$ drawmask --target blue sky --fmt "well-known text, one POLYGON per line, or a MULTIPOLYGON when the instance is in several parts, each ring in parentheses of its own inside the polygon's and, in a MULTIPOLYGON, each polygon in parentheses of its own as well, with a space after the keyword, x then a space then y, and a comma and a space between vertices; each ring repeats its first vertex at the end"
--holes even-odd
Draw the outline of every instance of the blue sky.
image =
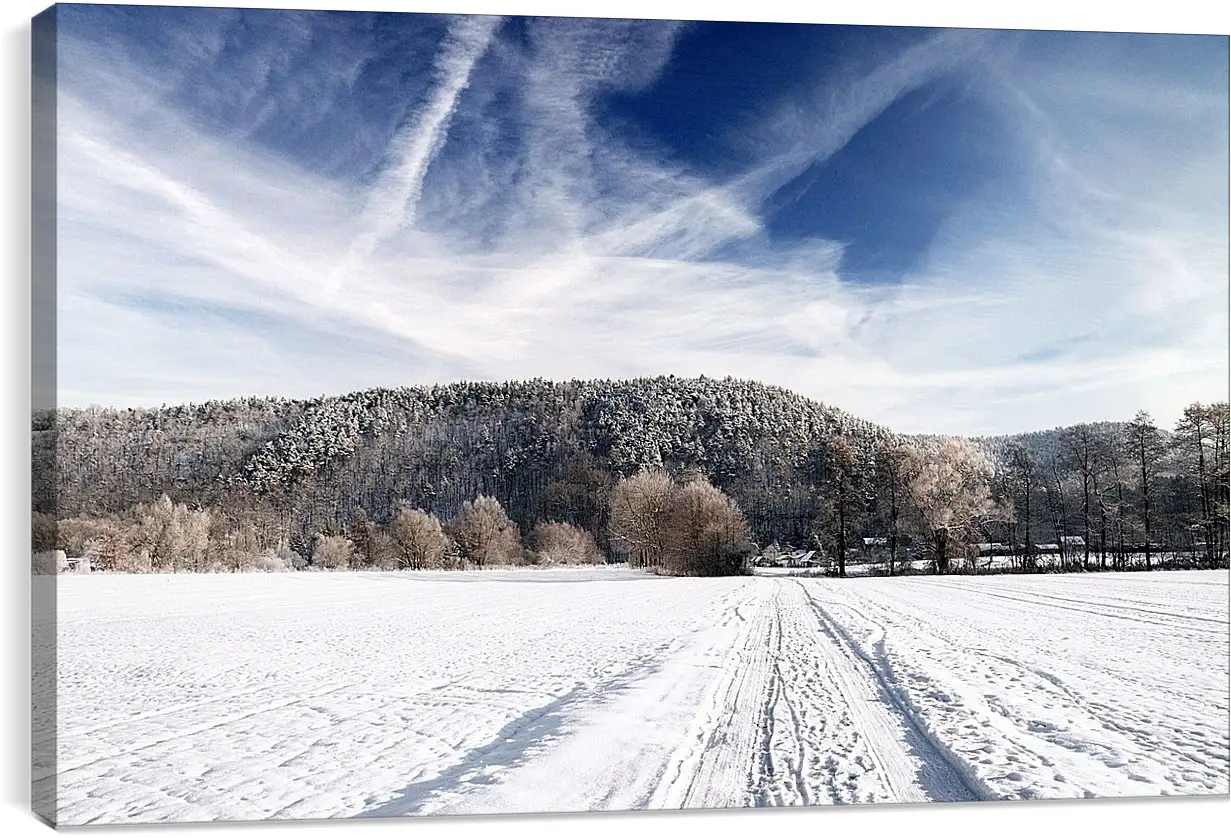
POLYGON ((1143 407, 1170 423, 1187 402, 1228 397, 1228 38, 1195 36, 138 7, 60 7, 60 391, 63 404, 151 405, 256 394, 300 396, 461 379, 730 375, 775 383, 904 431, 990 433, 1127 417, 1143 407))

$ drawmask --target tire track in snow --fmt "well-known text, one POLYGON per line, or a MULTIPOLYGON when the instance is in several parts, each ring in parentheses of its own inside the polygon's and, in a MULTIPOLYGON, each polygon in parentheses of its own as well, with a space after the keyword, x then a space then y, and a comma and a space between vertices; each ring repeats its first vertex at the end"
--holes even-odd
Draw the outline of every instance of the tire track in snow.
POLYGON ((1017 591, 1015 595, 969 586, 960 586, 934 582, 933 586, 957 590, 965 594, 972 593, 1030 605, 1039 605, 1070 612, 1076 612, 1139 623, 1149 624, 1177 630, 1181 628, 1176 621, 1210 623, 1224 627, 1206 629, 1199 626, 1184 627, 1183 631, 1193 631, 1215 635, 1225 635, 1227 620, 1131 607, 1098 602, 1088 602, 1054 595, 1049 593, 1017 591), (1176 620, 1166 621, 1153 620, 1138 615, 1141 613, 1171 617, 1176 620), (1123 613, 1134 610, 1137 614, 1123 613), (1098 607, 1108 609, 1098 611, 1098 607))
MULTIPOLYGON (((767 600, 776 587, 759 580, 750 580, 718 602, 706 627, 676 639, 675 646, 630 672, 610 689, 585 693, 555 708, 535 724, 551 735, 517 734, 514 748, 503 745, 477 752, 464 771, 451 771, 443 780, 416 785, 410 809, 416 813, 463 814, 526 810, 526 800, 534 799, 534 811, 564 812, 665 807, 725 806, 742 805, 747 762, 755 752, 754 727, 735 724, 735 719, 757 711, 754 702, 760 698, 759 674, 767 670, 769 649, 765 641, 771 614, 767 600)), ((408 812, 406 794, 392 809, 377 810, 382 814, 408 812)))
MULTIPOLYGON (((826 610, 802 581, 793 580, 837 653, 833 658, 840 689, 856 716, 857 726, 872 736, 873 752, 897 800, 967 801, 993 799, 998 796, 980 780, 968 764, 954 753, 921 721, 903 696, 883 660, 874 660, 826 610), (913 779, 907 776, 911 762, 916 766, 913 779)), ((873 649, 883 649, 883 628, 865 617, 873 631, 873 649)))
POLYGON ((1160 574, 1145 578, 1110 574, 1063 579, 927 579, 814 584, 832 610, 891 681, 919 721, 1002 798, 1057 798, 1215 792, 1226 789, 1225 676, 1225 633, 1219 645, 1196 623, 1215 621, 1226 600, 1192 597, 1187 592, 1204 586, 1160 574), (863 635, 862 626, 880 621, 891 628, 893 645, 863 635), (1157 608, 1123 607, 1112 594, 1135 597, 1154 590, 1154 600, 1134 600, 1157 608), (1178 620, 1163 631, 1153 619, 1124 619, 1132 610, 1178 620), (1222 690, 1209 672, 1189 668, 1211 649, 1211 671, 1222 675, 1222 690), (1060 606, 1062 602, 1123 611, 1105 615, 1087 607, 1060 606), (1178 631, 1189 641, 1176 646, 1173 635, 1178 631), (1055 585, 1062 596, 1053 596, 1044 586, 1055 585), (1190 608, 1204 612, 1193 615, 1175 613, 1190 608))
POLYGON ((978 799, 986 796, 969 784, 896 703, 871 666, 833 626, 802 585, 792 580, 772 580, 772 593, 750 621, 751 628, 741 641, 732 645, 709 694, 664 773, 657 792, 647 801, 648 808, 708 806, 786 806, 863 802, 911 802, 978 799))
POLYGON ((679 747, 670 759, 657 788, 646 802, 646 808, 701 808, 743 805, 746 795, 747 765, 755 753, 759 725, 750 721, 759 719, 763 712, 757 709, 770 676, 772 636, 776 628, 776 589, 773 598, 763 602, 750 620, 738 608, 733 612, 743 624, 742 634, 718 666, 719 672, 712 688, 679 747))

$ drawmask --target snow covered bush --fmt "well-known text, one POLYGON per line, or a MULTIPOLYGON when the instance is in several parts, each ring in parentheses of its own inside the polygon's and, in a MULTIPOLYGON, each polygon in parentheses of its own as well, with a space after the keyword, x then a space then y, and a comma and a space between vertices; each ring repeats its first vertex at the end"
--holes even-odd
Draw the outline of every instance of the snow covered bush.
POLYGON ((661 567, 664 559, 667 536, 667 514, 675 484, 662 468, 647 468, 620 481, 611 492, 609 527, 612 546, 632 565, 643 567, 661 567))
POLYGON ((508 516, 499 502, 493 497, 481 495, 473 501, 463 502, 459 515, 449 524, 449 530, 461 556, 465 561, 477 567, 518 563, 521 553, 520 534, 518 526, 508 516))
POLYGON ((442 568, 448 555, 452 549, 452 543, 443 530, 439 520, 425 511, 405 505, 400 505, 385 529, 392 546, 397 568, 414 570, 442 568))
POLYGON ((696 478, 672 492, 666 520, 667 540, 663 566, 668 572, 678 575, 705 576, 738 575, 749 572, 749 562, 757 550, 751 541, 746 520, 733 500, 703 478, 696 478))
POLYGON ((546 522, 537 525, 532 532, 531 537, 536 563, 544 565, 569 564, 603 564, 604 557, 591 533, 578 527, 566 523, 546 522))
POLYGON ((271 551, 266 552, 255 558, 250 569, 260 572, 289 572, 291 568, 276 551, 271 551))
POLYGON ((318 535, 315 540, 311 560, 311 566, 316 569, 324 569, 328 570, 349 568, 355 559, 354 545, 348 538, 338 535, 329 536, 323 535, 318 535))
POLYGON ((299 571, 307 568, 308 562, 295 550, 285 545, 278 549, 277 553, 279 557, 290 570, 299 571))
POLYGON ((84 541, 80 555, 96 569, 100 570, 122 572, 148 572, 152 569, 149 555, 146 551, 134 548, 125 529, 113 523, 107 522, 96 530, 94 535, 84 541))

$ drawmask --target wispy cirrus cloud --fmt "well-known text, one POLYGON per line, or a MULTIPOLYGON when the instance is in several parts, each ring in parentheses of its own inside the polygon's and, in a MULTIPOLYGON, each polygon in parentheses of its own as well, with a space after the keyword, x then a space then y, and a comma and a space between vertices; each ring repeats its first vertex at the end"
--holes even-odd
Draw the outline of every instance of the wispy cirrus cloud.
POLYGON ((225 13, 173 29, 171 49, 118 35, 97 40, 83 10, 61 27, 61 396, 70 403, 151 403, 251 394, 311 395, 374 386, 478 378, 730 374, 777 383, 907 431, 991 432, 1127 415, 1140 406, 1168 421, 1192 399, 1226 397, 1226 78, 1188 42, 1117 47, 1078 36, 946 31, 863 34, 856 59, 841 30, 816 30, 808 72, 777 90, 715 25, 575 19, 225 13), (862 232, 857 213, 839 236, 816 219, 815 206, 881 213, 865 229, 890 230, 924 212, 935 230, 892 282, 869 282, 848 270, 844 254, 895 247, 885 234, 862 232), (706 121, 681 128, 642 105, 664 88, 685 90, 706 121), (738 104, 706 98, 708 72, 760 87, 738 104), (747 162, 726 167, 699 167, 682 149, 738 149, 747 162), (977 159, 980 170, 948 189, 951 167, 977 159))
POLYGON ((336 293, 347 274, 364 265, 381 241, 404 226, 413 226, 427 168, 443 146, 450 121, 463 91, 467 88, 475 65, 482 56, 501 22, 500 18, 480 16, 460 17, 451 25, 442 45, 435 67, 436 85, 426 105, 395 135, 390 143, 388 163, 371 188, 360 219, 364 229, 352 244, 342 264, 331 274, 328 289, 330 295, 336 293))

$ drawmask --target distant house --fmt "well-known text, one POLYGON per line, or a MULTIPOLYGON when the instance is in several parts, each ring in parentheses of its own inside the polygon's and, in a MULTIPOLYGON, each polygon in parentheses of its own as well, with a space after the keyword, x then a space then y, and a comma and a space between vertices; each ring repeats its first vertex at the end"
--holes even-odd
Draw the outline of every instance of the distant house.
POLYGON ((797 550, 785 557, 785 567, 813 567, 817 565, 816 556, 816 551, 808 550, 797 550))
POLYGON ((1086 545, 1083 537, 1079 536, 1063 536, 1060 540, 1066 550, 1071 550, 1084 549, 1086 545))
POLYGON ((796 550, 785 553, 780 553, 775 550, 768 550, 754 560, 753 565, 757 567, 798 568, 809 568, 819 566, 820 562, 817 556, 817 551, 811 550, 796 550))
POLYGON ((991 556, 1006 555, 1011 552, 1010 546, 1004 543, 998 542, 986 542, 975 544, 978 556, 991 556))
POLYGON ((872 555, 883 553, 888 550, 889 540, 887 537, 864 537, 862 540, 862 550, 865 554, 872 555))
POLYGON ((796 550, 789 553, 774 554, 769 552, 757 558, 754 562, 755 566, 764 567, 794 568, 807 567, 816 567, 819 563, 816 558, 816 551, 802 550, 796 550))
POLYGON ((1055 543, 1042 543, 1034 545, 1036 552, 1042 554, 1057 553, 1061 550, 1059 544, 1055 543))

